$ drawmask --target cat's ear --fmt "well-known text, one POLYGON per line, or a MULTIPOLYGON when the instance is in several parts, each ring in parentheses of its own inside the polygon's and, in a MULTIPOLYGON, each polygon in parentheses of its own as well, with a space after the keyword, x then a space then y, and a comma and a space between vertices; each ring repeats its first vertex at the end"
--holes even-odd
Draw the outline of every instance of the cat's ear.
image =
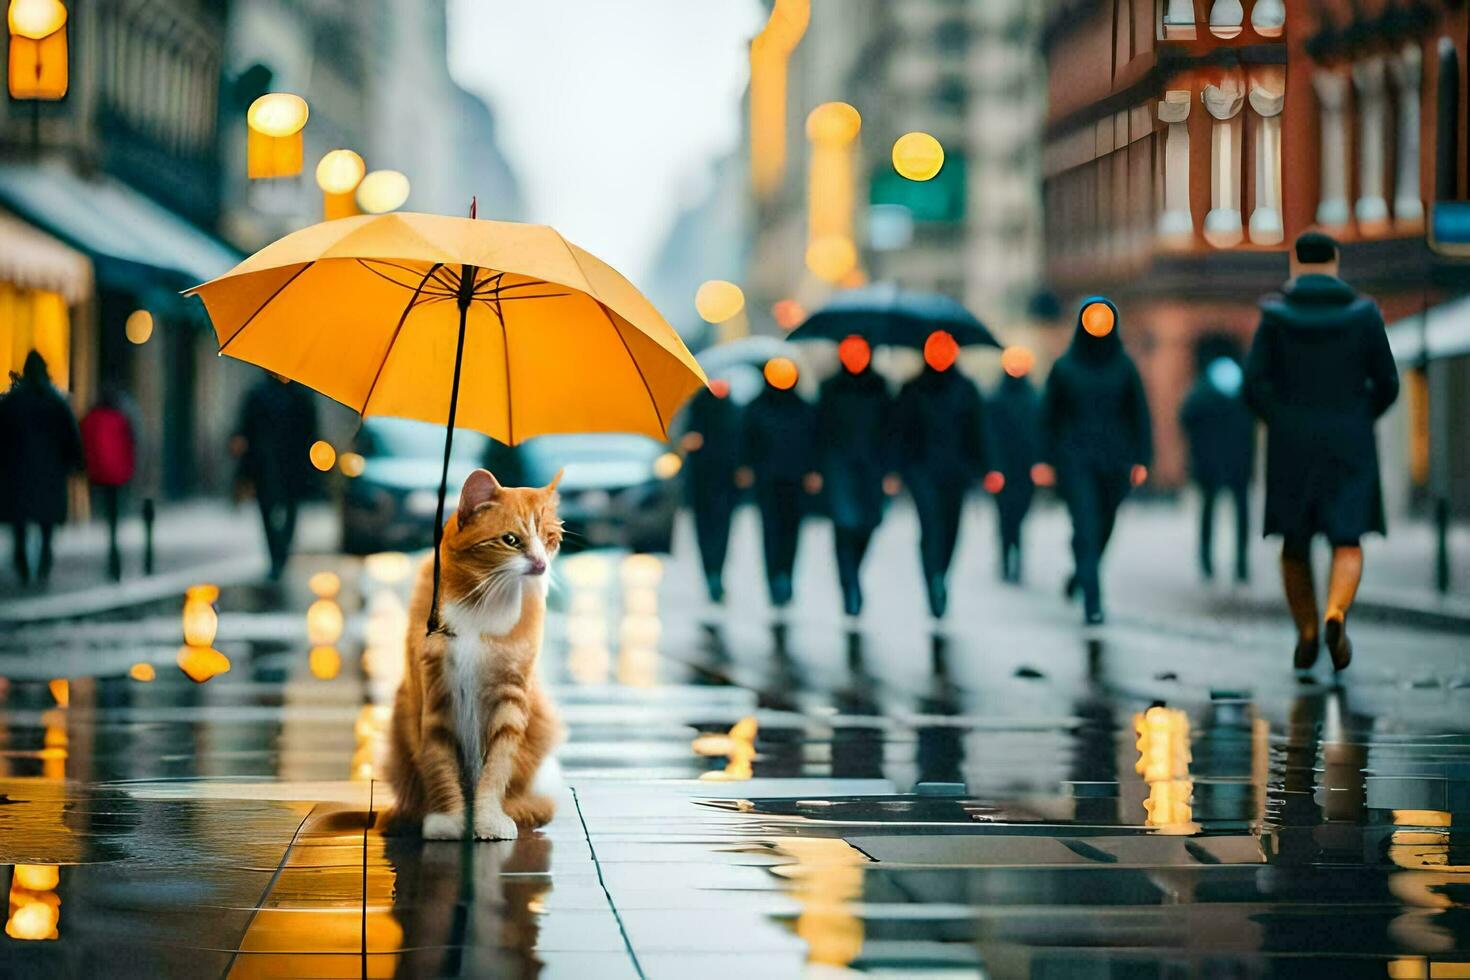
POLYGON ((461 491, 458 513, 458 522, 461 527, 465 525, 475 510, 482 505, 493 502, 501 489, 500 482, 486 469, 475 469, 466 480, 461 491))
POLYGON ((559 469, 550 482, 544 489, 548 495, 555 493, 560 482, 564 474, 564 468, 559 469))

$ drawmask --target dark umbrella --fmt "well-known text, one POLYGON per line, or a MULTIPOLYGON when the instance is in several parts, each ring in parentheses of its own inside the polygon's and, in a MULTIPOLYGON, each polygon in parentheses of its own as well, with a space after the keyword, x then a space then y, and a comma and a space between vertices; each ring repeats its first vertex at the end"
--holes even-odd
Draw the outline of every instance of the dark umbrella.
POLYGON ((984 325, 959 302, 943 294, 906 291, 891 283, 879 283, 836 293, 788 336, 793 341, 824 339, 838 341, 852 334, 863 336, 870 344, 922 348, 929 334, 937 330, 949 332, 960 346, 1002 346, 984 325))

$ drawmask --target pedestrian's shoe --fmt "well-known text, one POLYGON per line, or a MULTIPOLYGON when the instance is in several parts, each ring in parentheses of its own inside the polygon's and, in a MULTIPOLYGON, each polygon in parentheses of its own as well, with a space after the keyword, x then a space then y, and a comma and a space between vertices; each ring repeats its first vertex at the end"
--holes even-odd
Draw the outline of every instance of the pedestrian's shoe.
POLYGON ((1086 610, 1084 617, 1086 625, 1091 626, 1098 626, 1105 623, 1105 615, 1102 609, 1098 608, 1086 610))
POLYGON ((861 590, 857 584, 853 584, 844 590, 844 612, 849 617, 857 617, 862 612, 863 600, 861 590))
POLYGON ((724 596, 722 577, 719 572, 714 572, 707 575, 707 589, 710 600, 715 603, 719 603, 723 602, 724 596))
POLYGON ((1293 662, 1294 669, 1298 671, 1307 671, 1312 669, 1318 658, 1320 651, 1320 642, 1318 636, 1314 635, 1299 637, 1294 651, 1293 662))
POLYGON ((932 575, 928 583, 928 595, 931 614, 937 619, 944 616, 947 606, 947 588, 944 576, 940 575, 932 575))
POLYGON ((1351 662, 1353 651, 1352 644, 1347 634, 1344 618, 1340 615, 1330 615, 1325 621, 1325 640, 1335 671, 1341 672, 1347 668, 1351 662))

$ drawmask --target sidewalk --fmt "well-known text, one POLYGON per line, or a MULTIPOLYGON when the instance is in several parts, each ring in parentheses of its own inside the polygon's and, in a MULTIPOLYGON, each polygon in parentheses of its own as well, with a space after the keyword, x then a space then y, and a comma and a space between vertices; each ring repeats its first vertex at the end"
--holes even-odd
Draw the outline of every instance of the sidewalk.
MULTIPOLYGON (((221 500, 199 500, 161 506, 154 525, 154 573, 149 577, 142 574, 144 535, 142 518, 134 516, 121 522, 119 536, 123 559, 123 581, 114 584, 107 576, 107 528, 101 520, 64 526, 56 532, 53 576, 46 587, 19 588, 11 567, 9 537, 1 547, 5 563, 0 568, 0 623, 16 623, 101 612, 180 593, 190 584, 206 580, 221 585, 256 581, 266 576, 267 564, 258 513, 252 502, 236 506, 221 500)), ((336 511, 329 503, 314 503, 303 508, 298 521, 296 552, 335 551, 337 544, 336 511)))

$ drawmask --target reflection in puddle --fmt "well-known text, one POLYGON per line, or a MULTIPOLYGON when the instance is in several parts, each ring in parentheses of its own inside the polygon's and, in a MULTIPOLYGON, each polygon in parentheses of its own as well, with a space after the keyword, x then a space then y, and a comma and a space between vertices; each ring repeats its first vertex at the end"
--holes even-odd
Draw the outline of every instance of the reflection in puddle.
POLYGON ((662 630, 658 612, 658 587, 662 577, 662 564, 656 556, 645 554, 632 554, 623 559, 621 573, 623 616, 619 630, 619 644, 617 678, 620 684, 635 687, 651 687, 656 683, 658 672, 658 646, 662 630))
POLYGON ((807 959, 810 964, 832 967, 846 967, 860 957, 864 939, 864 925, 856 910, 863 897, 865 866, 870 863, 867 857, 843 840, 831 838, 780 837, 773 842, 777 853, 795 858, 795 863, 772 867, 772 873, 782 879, 790 893, 802 906, 795 923, 795 931, 808 945, 807 959))
POLYGON ((1147 825, 1167 834, 1187 835, 1197 833, 1200 827, 1192 821, 1193 782, 1190 776, 1191 751, 1189 718, 1184 711, 1156 705, 1134 716, 1139 758, 1134 768, 1148 786, 1148 797, 1144 802, 1147 825))
POLYGON ((725 734, 708 734, 697 737, 691 745, 695 754, 704 757, 728 757, 727 765, 721 770, 712 770, 701 773, 699 778, 708 781, 750 780, 753 774, 753 762, 756 756, 754 742, 758 733, 758 726, 755 717, 745 717, 738 722, 725 734))
POLYGON ((59 868, 55 865, 38 865, 18 864, 13 867, 9 896, 9 911, 4 933, 13 939, 30 941, 59 939, 60 898, 57 893, 59 882, 59 868))

